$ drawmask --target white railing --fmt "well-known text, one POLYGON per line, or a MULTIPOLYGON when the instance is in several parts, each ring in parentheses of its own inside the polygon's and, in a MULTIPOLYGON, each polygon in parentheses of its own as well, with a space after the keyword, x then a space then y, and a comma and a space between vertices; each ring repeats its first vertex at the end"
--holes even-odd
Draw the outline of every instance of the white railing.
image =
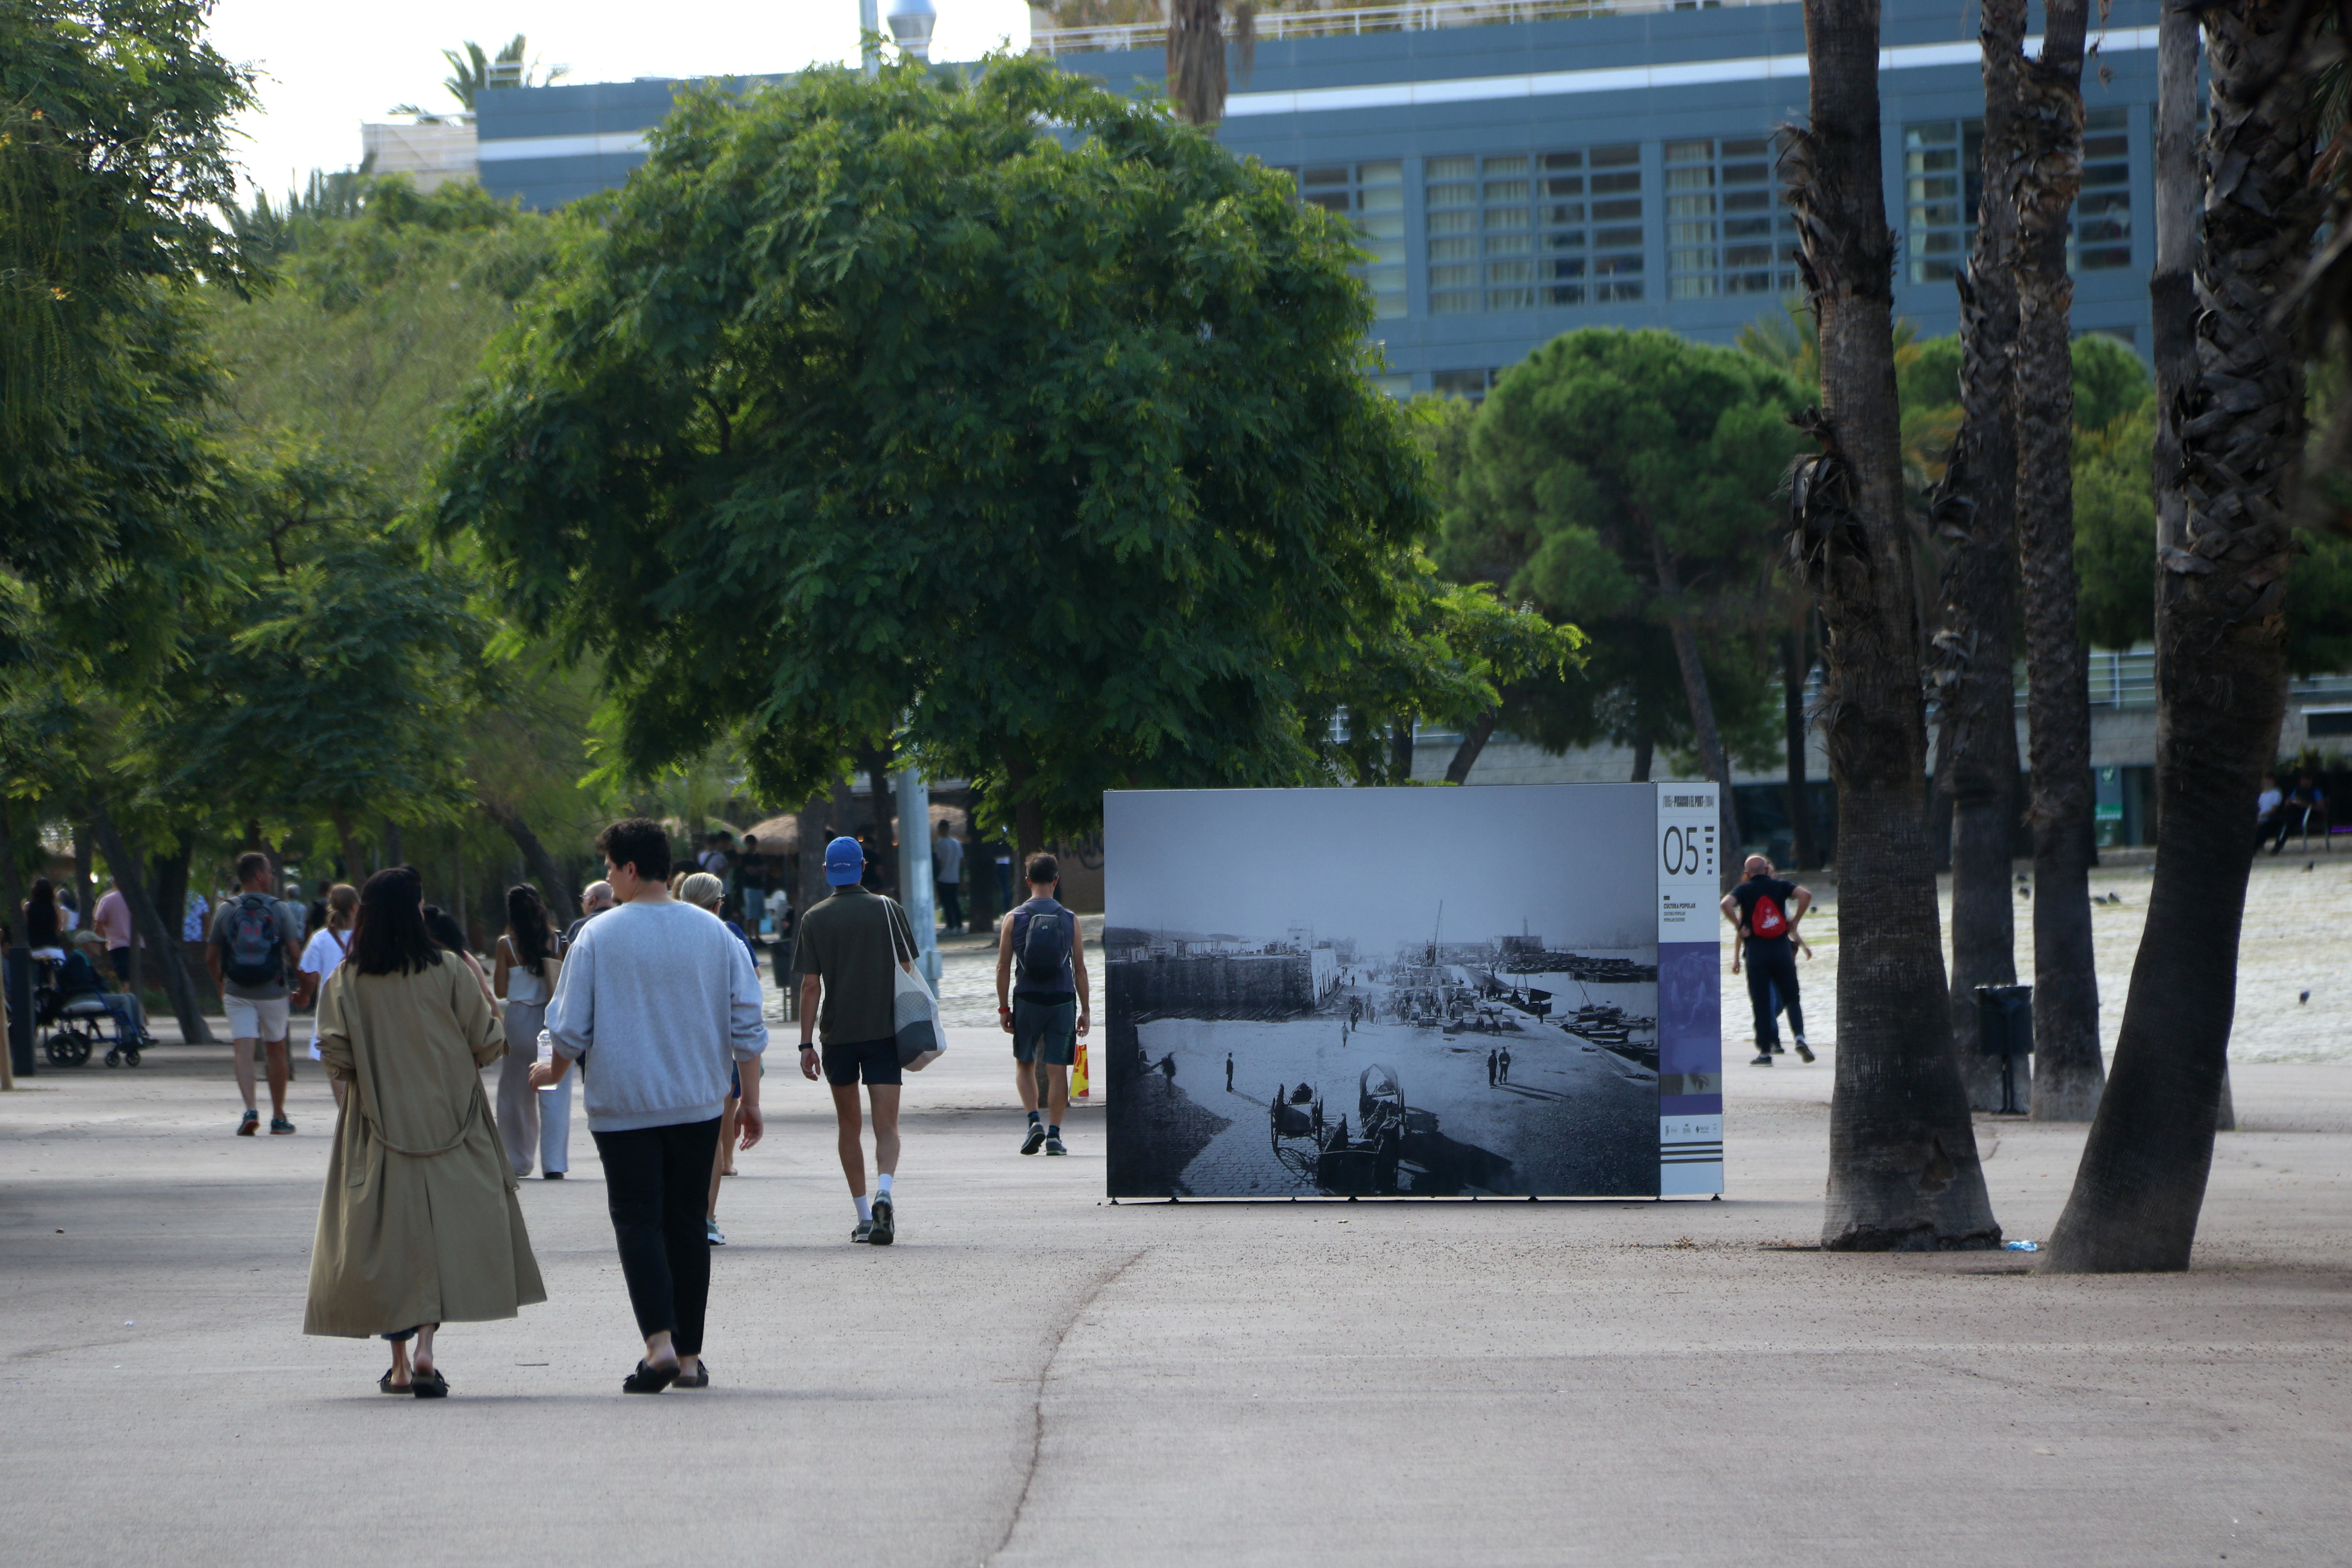
MULTIPOLYGON (((1331 10, 1260 11, 1255 18, 1254 29, 1258 41, 1399 32, 1658 12, 1769 3, 1775 0, 1429 0, 1425 3, 1331 10)), ((1031 52, 1053 57, 1160 47, 1165 44, 1166 21, 1032 30, 1031 52)))

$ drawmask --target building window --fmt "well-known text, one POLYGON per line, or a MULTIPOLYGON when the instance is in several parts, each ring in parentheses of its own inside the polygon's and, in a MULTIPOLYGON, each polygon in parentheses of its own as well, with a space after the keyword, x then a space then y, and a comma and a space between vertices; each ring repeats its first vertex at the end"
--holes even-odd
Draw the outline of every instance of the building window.
POLYGON ((1495 369, 1467 369, 1433 372, 1432 379, 1432 390, 1439 395, 1466 397, 1475 402, 1483 400, 1501 372, 1495 369))
MULTIPOLYGON (((1904 142, 1908 277, 1913 284, 1946 281, 1954 278, 1970 252, 1981 198, 1982 121, 1972 120, 1906 125, 1904 142)), ((2068 236, 2068 266, 2075 273, 2131 267, 2128 111, 2111 107, 2086 114, 2081 186, 2068 236)))
POLYGON ((2119 107, 2092 110, 2086 115, 2081 185, 2069 239, 2069 269, 2078 272, 2128 268, 2132 263, 2127 110, 2119 107))
POLYGON ((1360 233, 1359 244, 1372 256, 1371 261, 1354 269, 1371 290, 1378 318, 1397 318, 1408 315, 1405 251, 1405 220, 1402 165, 1397 161, 1312 166, 1297 171, 1303 201, 1351 218, 1360 233))
POLYGON ((1643 299, 1643 199, 1638 146, 1627 145, 1549 153, 1432 159, 1425 164, 1431 314, 1571 307, 1643 299))
POLYGON ((1906 125, 1904 134, 1906 234, 1909 280, 1914 283, 1946 282, 1955 278, 1970 251, 1981 197, 1981 121, 1906 125))
POLYGON ((1678 300, 1748 294, 1780 294, 1797 287, 1797 237, 1780 191, 1769 137, 1672 141, 1664 144, 1669 298, 1678 300))

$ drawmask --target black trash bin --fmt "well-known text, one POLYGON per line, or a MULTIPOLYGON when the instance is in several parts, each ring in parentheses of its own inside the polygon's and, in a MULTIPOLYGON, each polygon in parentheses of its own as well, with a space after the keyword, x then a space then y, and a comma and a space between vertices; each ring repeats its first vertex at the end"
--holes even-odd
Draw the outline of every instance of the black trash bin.
POLYGON ((2003 1113, 2021 1113, 2016 1100, 2015 1077, 2019 1059, 2030 1057, 2032 1050, 2032 986, 2024 984, 1980 985, 1974 987, 1979 1005, 1979 1053, 2003 1058, 2003 1113))

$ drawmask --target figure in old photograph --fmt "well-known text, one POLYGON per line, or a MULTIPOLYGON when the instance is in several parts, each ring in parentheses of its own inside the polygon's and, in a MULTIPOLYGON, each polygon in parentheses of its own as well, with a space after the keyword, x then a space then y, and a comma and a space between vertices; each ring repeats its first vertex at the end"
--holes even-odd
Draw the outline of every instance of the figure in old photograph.
POLYGON ((1656 875, 1650 863, 1655 798, 1646 786, 1535 786, 1474 789, 1160 792, 1112 795, 1106 806, 1107 923, 1103 940, 1109 1035, 1109 1190, 1113 1196, 1426 1195, 1653 1195, 1658 1189, 1656 875), (1188 1088, 1223 1068, 1227 1094, 1196 1099, 1188 1088))

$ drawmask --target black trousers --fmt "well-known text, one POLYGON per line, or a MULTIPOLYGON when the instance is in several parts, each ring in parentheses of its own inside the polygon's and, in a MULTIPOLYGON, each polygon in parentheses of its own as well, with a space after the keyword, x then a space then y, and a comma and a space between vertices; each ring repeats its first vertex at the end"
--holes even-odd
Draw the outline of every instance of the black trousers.
POLYGON ((1745 956, 1747 981, 1755 1019, 1755 1038, 1759 1048, 1777 1043, 1780 1037, 1775 1014, 1775 991, 1780 1004, 1786 1007, 1792 1034, 1801 1041, 1804 1036, 1793 944, 1785 939, 1770 942, 1749 942, 1745 956))
POLYGON ((935 886, 936 900, 943 914, 946 929, 951 932, 961 931, 965 923, 961 905, 959 883, 937 882, 935 886))
POLYGON ((602 1161, 621 1264, 640 1333, 646 1337, 667 1331, 679 1355, 700 1354, 710 1278, 709 1248, 706 1230, 708 1193, 721 1121, 715 1118, 706 1121, 593 1134, 602 1161))

